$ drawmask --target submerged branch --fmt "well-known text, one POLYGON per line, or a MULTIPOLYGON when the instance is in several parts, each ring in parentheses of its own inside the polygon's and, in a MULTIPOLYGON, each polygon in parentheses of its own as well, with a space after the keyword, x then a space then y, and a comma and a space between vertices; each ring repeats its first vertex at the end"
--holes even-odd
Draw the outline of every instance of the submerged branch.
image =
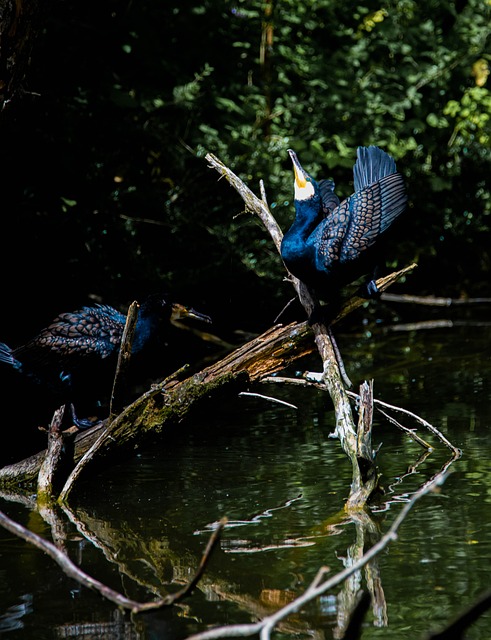
POLYGON ((407 428, 394 418, 384 411, 377 406, 378 411, 390 422, 396 426, 405 433, 412 439, 425 449, 426 451, 431 452, 433 449, 433 447, 419 436, 414 429, 407 428))
MULTIPOLYGON (((406 433, 423 447, 429 451, 433 448, 421 438, 415 434, 414 430, 405 427, 381 409, 381 407, 405 414, 421 424, 429 431, 435 435, 442 443, 452 451, 453 459, 461 457, 462 451, 448 440, 443 433, 423 418, 416 414, 408 410, 398 406, 390 404, 373 397, 373 402, 376 408, 391 422, 406 433)), ((302 378, 293 378, 277 376, 267 377, 262 378, 261 382, 279 384, 286 383, 300 386, 311 385, 323 390, 325 387, 318 374, 313 374, 307 371, 302 378)), ((358 401, 360 398, 359 394, 348 390, 347 393, 351 398, 358 401)))
MULTIPOLYGON (((401 407, 395 406, 380 400, 375 400, 376 406, 379 407, 384 407, 404 414, 412 418, 422 424, 426 429, 432 433, 446 446, 450 449, 455 456, 460 457, 462 454, 461 450, 453 445, 437 428, 416 414, 401 407)), ((351 392, 348 392, 351 396, 356 398, 357 396, 351 392)))

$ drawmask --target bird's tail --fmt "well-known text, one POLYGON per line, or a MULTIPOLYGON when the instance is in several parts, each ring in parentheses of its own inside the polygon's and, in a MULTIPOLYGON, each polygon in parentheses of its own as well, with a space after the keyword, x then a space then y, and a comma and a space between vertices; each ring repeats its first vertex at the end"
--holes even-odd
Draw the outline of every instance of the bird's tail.
POLYGON ((0 362, 3 362, 7 364, 13 365, 15 360, 12 354, 12 351, 9 346, 3 343, 0 343, 0 362))
POLYGON ((354 190, 357 192, 387 176, 397 172, 396 164, 392 157, 376 146, 370 146, 368 147, 358 147, 357 152, 357 159, 353 168, 354 180, 354 190))
POLYGON ((4 343, 0 343, 0 363, 4 363, 13 367, 16 369, 20 370, 22 365, 19 361, 17 361, 13 354, 12 350, 9 346, 4 343))

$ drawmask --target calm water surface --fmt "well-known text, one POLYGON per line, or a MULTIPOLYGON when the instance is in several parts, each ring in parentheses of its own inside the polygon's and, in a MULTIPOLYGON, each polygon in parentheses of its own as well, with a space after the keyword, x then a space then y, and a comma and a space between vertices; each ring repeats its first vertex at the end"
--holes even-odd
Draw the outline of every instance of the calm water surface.
MULTIPOLYGON (((170 435, 164 442, 81 486, 71 514, 61 514, 68 553, 87 573, 134 599, 145 601, 177 590, 193 575, 214 524, 224 515, 230 520, 198 589, 179 605, 147 614, 129 615, 64 575, 55 563, 40 551, 0 528, 0 636, 8 638, 170 638, 182 638, 215 625, 254 621, 275 610, 303 592, 322 565, 337 573, 363 545, 370 546, 386 531, 410 495, 448 461, 450 452, 422 427, 417 432, 436 448, 424 461, 421 448, 376 412, 373 445, 383 444, 377 457, 386 492, 368 522, 345 522, 341 511, 349 489, 351 470, 337 440, 328 437, 334 425, 330 401, 321 391, 269 384, 253 390, 297 404, 298 411, 249 396, 233 399, 170 435)), ((409 514, 397 540, 351 582, 367 590, 367 580, 376 586, 379 599, 367 618, 362 638, 419 639, 431 628, 439 628, 488 587, 491 558, 491 466, 488 460, 491 442, 491 328, 482 326, 464 326, 435 330, 417 330, 386 334, 381 330, 337 338, 354 384, 373 377, 376 397, 419 414, 443 432, 464 454, 453 465, 441 492, 424 497, 409 514)), ((282 632, 303 637, 338 638, 352 594, 346 586, 337 587, 282 624, 282 632)), ((52 525, 25 505, 3 497, 0 510, 52 541, 52 525)), ((467 633, 470 640, 489 638, 490 612, 467 633)), ((317 359, 302 362, 302 368, 317 369, 317 359)))

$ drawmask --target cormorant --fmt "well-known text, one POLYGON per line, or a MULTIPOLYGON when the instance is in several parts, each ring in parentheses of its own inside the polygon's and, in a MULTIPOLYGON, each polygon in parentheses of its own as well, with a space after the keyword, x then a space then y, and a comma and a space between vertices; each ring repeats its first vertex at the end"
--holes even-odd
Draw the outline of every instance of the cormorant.
MULTIPOLYGON (((295 220, 282 239, 281 255, 288 270, 316 293, 322 299, 328 301, 339 298, 340 289, 366 274, 372 278, 379 259, 381 239, 393 223, 405 210, 407 201, 403 177, 396 169, 396 164, 392 157, 378 147, 358 147, 357 159, 353 168, 354 180, 354 193, 340 203, 334 191, 335 186, 333 180, 323 180, 318 183, 303 169, 294 151, 288 150, 293 164, 295 180, 295 220)), ((376 297, 378 292, 373 278, 366 285, 365 296, 376 297)))
MULTIPOLYGON (((4 343, 0 343, 0 362, 8 365, 33 382, 40 385, 61 404, 66 403, 73 404, 77 398, 84 399, 89 388, 88 396, 95 393, 105 396, 110 391, 127 316, 107 304, 97 304, 93 306, 85 306, 74 312, 62 313, 24 345, 12 349, 4 343)), ((140 306, 132 344, 132 355, 137 356, 154 344, 171 321, 187 317, 210 323, 210 318, 180 304, 170 302, 165 295, 155 294, 148 297, 140 306)), ((90 419, 78 419, 72 406, 73 421, 80 428, 86 428, 94 423, 90 419)))

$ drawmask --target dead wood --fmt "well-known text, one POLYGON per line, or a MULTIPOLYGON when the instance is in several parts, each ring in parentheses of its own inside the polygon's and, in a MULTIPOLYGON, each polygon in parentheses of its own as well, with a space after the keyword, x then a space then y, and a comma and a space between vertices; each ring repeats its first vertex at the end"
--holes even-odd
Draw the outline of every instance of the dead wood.
MULTIPOLYGON (((133 451, 144 445, 149 439, 161 437, 165 431, 180 424, 191 411, 216 398, 222 393, 232 394, 247 390, 250 384, 284 369, 297 360, 314 352, 313 333, 307 322, 275 326, 228 354, 224 358, 182 381, 172 379, 149 390, 126 408, 111 422, 106 421, 73 437, 70 433, 66 437, 73 449, 73 461, 75 466, 98 440, 102 438, 98 451, 106 463, 111 456, 120 457, 123 447, 133 451)), ((46 455, 46 450, 17 463, 0 468, 0 486, 9 487, 35 483, 41 465, 46 455)), ((411 271, 415 264, 391 274, 377 281, 377 286, 383 291, 411 271)), ((367 301, 360 298, 350 298, 342 309, 334 322, 338 321, 367 301)))
POLYGON ((48 436, 48 448, 38 475, 37 492, 38 501, 41 503, 50 502, 53 498, 56 491, 56 479, 59 469, 59 464, 62 459, 63 443, 61 428, 65 409, 64 405, 54 412, 50 426, 48 436))
MULTIPOLYGON (((76 480, 85 469, 108 463, 108 458, 116 455, 120 458, 124 450, 133 451, 152 438, 159 437, 166 430, 179 424, 194 410, 224 392, 228 394, 246 390, 250 383, 282 370, 294 361, 314 351, 312 333, 323 364, 321 378, 328 390, 335 408, 336 420, 335 434, 339 437, 343 448, 352 461, 353 469, 352 495, 358 498, 352 502, 360 506, 365 502, 373 488, 364 487, 364 476, 358 464, 359 443, 349 400, 343 382, 341 361, 330 329, 317 322, 311 328, 305 323, 293 323, 285 327, 278 324, 217 362, 183 381, 172 380, 153 387, 115 417, 85 432, 79 433, 73 441, 73 471, 62 493, 65 498, 76 480)), ((263 184, 261 182, 261 199, 257 198, 238 177, 213 156, 208 155, 207 160, 237 189, 248 209, 258 215, 270 234, 278 250, 281 244, 282 232, 268 208, 263 184)), ((33 482, 46 455, 44 451, 17 464, 0 469, 0 485, 7 486, 33 482)), ((316 303, 310 291, 294 277, 289 276, 309 317, 316 303)), ((382 291, 417 266, 412 265, 377 281, 377 286, 382 291)), ((365 302, 362 298, 352 297, 343 307, 333 324, 365 302)), ((117 393, 118 377, 113 390, 113 400, 117 393)), ((131 324, 127 324, 127 331, 131 335, 131 324)), ((123 348, 120 363, 125 361, 123 348)))
POLYGON ((471 321, 464 320, 436 319, 437 320, 432 320, 404 323, 399 323, 381 328, 381 333, 412 332, 424 330, 428 330, 454 328, 464 327, 468 328, 475 327, 487 327, 491 326, 491 322, 486 320, 480 321, 471 320, 471 321))
MULTIPOLYGON (((332 435, 339 438, 342 447, 352 464, 352 479, 350 495, 345 508, 354 510, 363 508, 377 485, 372 481, 376 476, 373 455, 370 455, 371 460, 358 456, 360 448, 367 452, 371 443, 370 429, 366 430, 362 425, 356 428, 346 388, 352 386, 347 376, 331 328, 320 322, 315 322, 312 326, 315 343, 322 361, 322 373, 316 377, 326 386, 334 406, 336 421, 335 429, 332 435)), ((270 234, 279 253, 281 253, 282 232, 268 207, 263 183, 261 182, 261 199, 257 198, 251 191, 234 173, 212 154, 205 156, 211 167, 218 171, 238 192, 244 201, 247 210, 259 217, 270 234)), ((289 278, 309 319, 319 304, 314 295, 306 286, 290 273, 289 278)), ((356 298, 352 298, 353 309, 359 303, 356 298)))
POLYGON ((381 297, 383 301, 411 304, 415 304, 427 306, 445 307, 456 306, 467 306, 491 303, 491 298, 468 298, 464 297, 458 298, 454 298, 434 296, 420 296, 405 294, 384 293, 381 297))
POLYGON ((124 406, 122 400, 126 387, 128 369, 131 358, 131 350, 136 327, 138 318, 138 312, 139 306, 136 300, 129 306, 121 342, 111 396, 109 414, 111 420, 124 406))

